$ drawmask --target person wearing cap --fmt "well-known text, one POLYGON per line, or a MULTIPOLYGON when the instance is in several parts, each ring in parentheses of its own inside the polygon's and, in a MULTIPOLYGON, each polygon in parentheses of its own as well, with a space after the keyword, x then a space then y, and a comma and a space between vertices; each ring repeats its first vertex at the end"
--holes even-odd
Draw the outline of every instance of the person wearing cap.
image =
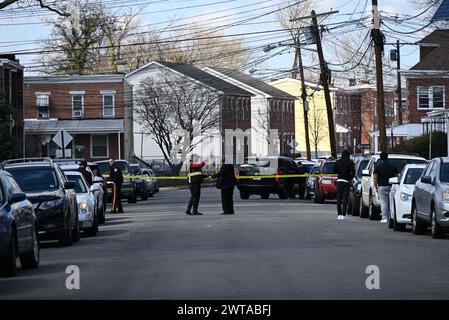
POLYGON ((384 152, 381 152, 380 157, 380 163, 375 167, 374 172, 374 184, 375 188, 378 193, 380 201, 382 218, 380 222, 383 223, 388 223, 390 206, 389 195, 391 188, 389 181, 389 178, 396 177, 399 173, 396 167, 388 161, 388 153, 384 152))
POLYGON ((206 176, 202 173, 202 169, 206 163, 204 162, 194 162, 194 157, 192 157, 189 166, 189 172, 187 176, 188 178, 190 192, 191 194, 186 212, 184 212, 188 215, 203 215, 198 210, 201 193, 201 185, 203 180, 206 176), (193 207, 193 212, 192 210, 193 207))
POLYGON ((83 176, 89 185, 90 186, 92 186, 93 182, 92 174, 86 169, 87 167, 87 162, 83 160, 84 161, 80 161, 79 165, 79 169, 78 170, 83 176))
POLYGON ((235 177, 234 166, 230 164, 223 163, 220 169, 216 174, 212 175, 212 178, 217 178, 217 185, 216 183, 217 188, 221 190, 221 196, 223 212, 222 214, 234 214, 233 197, 234 189, 238 182, 237 178, 235 177))
POLYGON ((342 154, 340 159, 336 161, 334 168, 334 174, 337 174, 337 204, 338 220, 345 220, 346 214, 347 214, 349 194, 350 190, 350 181, 354 178, 355 174, 355 167, 353 162, 350 158, 350 154, 348 150, 343 150, 342 154))

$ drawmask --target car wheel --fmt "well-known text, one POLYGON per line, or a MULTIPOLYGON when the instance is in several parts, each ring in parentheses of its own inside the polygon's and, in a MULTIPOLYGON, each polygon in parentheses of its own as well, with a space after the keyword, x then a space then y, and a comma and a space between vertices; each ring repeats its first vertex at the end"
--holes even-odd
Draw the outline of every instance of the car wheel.
POLYGON ((86 234, 90 237, 95 237, 98 232, 98 217, 96 213, 94 216, 93 222, 93 226, 86 231, 86 234))
POLYGON ((369 200, 369 204, 368 208, 369 212, 369 219, 372 220, 378 220, 378 211, 377 207, 375 207, 372 199, 372 195, 370 194, 369 200))
POLYGON ((142 201, 144 201, 148 200, 148 196, 149 192, 148 190, 145 190, 142 195, 141 198, 142 201))
POLYGON ((129 198, 128 199, 128 203, 137 203, 137 197, 135 193, 129 198))
POLYGON ((411 218, 412 222, 412 233, 416 235, 420 235, 424 234, 426 228, 423 222, 420 221, 417 217, 417 210, 415 205, 412 205, 412 214, 411 218))
POLYGON ((352 215, 352 209, 353 203, 351 199, 348 199, 347 209, 347 213, 351 215, 352 215))
POLYGON ((33 244, 32 251, 29 252, 20 256, 20 260, 22 268, 25 269, 34 269, 38 268, 40 260, 40 248, 38 234, 38 230, 37 226, 34 227, 33 238, 33 244))
POLYGON ((434 208, 432 208, 431 213, 431 232, 432 238, 436 239, 440 239, 444 237, 444 231, 438 223, 438 222, 436 219, 436 213, 434 208))
POLYGON ((306 200, 311 200, 311 195, 310 194, 306 194, 305 197, 306 200))
POLYGON ((16 250, 17 240, 16 233, 14 229, 12 229, 10 235, 7 255, 5 258, 1 257, 0 264, 0 275, 5 276, 11 277, 16 275, 16 250))
POLYGON ((268 193, 263 193, 262 195, 261 193, 261 198, 264 199, 269 199, 270 194, 268 193))
POLYGON ((242 192, 241 190, 240 195, 241 199, 245 199, 243 200, 249 199, 250 195, 250 194, 246 192, 242 192))
POLYGON ((360 200, 360 218, 368 218, 369 216, 369 208, 364 205, 364 202, 362 197, 360 200))
POLYGON ((352 207, 352 215, 355 216, 359 216, 360 212, 360 198, 356 196, 353 198, 352 207))
POLYGON ((401 224, 397 222, 396 211, 396 205, 394 201, 393 204, 394 208, 393 215, 393 230, 396 231, 405 231, 406 229, 406 224, 401 224))
POLYGON ((287 199, 288 197, 287 191, 285 187, 280 187, 282 188, 278 191, 277 195, 278 194, 279 199, 287 199))
POLYGON ((71 218, 66 216, 65 219, 65 227, 64 232, 60 239, 59 240, 60 245, 65 246, 71 246, 73 242, 72 237, 72 227, 71 218))
POLYGON ((106 208, 107 207, 103 206, 100 212, 99 218, 99 222, 100 224, 104 224, 106 219, 105 218, 106 208))
POLYGON ((149 192, 149 196, 151 199, 154 195, 154 192, 150 193, 149 192))
POLYGON ((72 236, 73 242, 79 242, 81 237, 80 235, 79 220, 78 213, 76 213, 75 222, 75 227, 72 232, 72 236))

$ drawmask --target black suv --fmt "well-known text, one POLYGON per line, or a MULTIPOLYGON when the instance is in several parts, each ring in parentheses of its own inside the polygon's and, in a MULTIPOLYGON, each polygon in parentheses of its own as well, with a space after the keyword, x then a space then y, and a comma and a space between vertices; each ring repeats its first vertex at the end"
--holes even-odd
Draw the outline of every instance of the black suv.
POLYGON ((131 164, 130 165, 130 170, 132 175, 136 177, 134 180, 135 180, 136 190, 137 195, 141 197, 141 200, 148 200, 149 192, 146 180, 143 177, 143 173, 138 163, 133 163, 131 164))
POLYGON ((358 216, 359 214, 361 194, 361 188, 362 172, 367 166, 370 160, 370 157, 359 157, 355 159, 355 176, 351 182, 350 189, 348 209, 348 212, 354 216, 358 216))
POLYGON ((65 175, 56 163, 49 158, 26 158, 5 161, 1 164, 2 168, 9 172, 14 178, 22 189, 26 194, 28 199, 33 205, 38 222, 39 236, 40 240, 59 240, 61 245, 69 246, 74 242, 79 241, 80 237, 78 214, 78 206, 74 189, 76 185, 74 181, 68 181, 65 175))
POLYGON ((251 194, 258 194, 264 199, 268 199, 271 193, 277 194, 280 199, 294 198, 295 194, 299 192, 295 186, 303 181, 305 178, 291 177, 276 177, 276 175, 294 175, 302 173, 293 159, 287 157, 275 156, 270 156, 266 157, 249 157, 246 164, 240 166, 237 173, 238 183, 238 188, 242 199, 248 199, 251 194), (273 176, 273 178, 261 177, 259 176, 273 176))
MULTIPOLYGON (((128 203, 137 203, 137 193, 134 179, 129 177, 131 173, 129 164, 127 160, 115 160, 116 165, 121 169, 124 178, 121 191, 122 195, 122 199, 127 199, 128 203)), ((110 172, 110 167, 108 159, 103 161, 98 161, 94 163, 98 165, 99 174, 105 176, 109 176, 110 172)), ((110 203, 112 200, 112 192, 108 193, 110 203)))

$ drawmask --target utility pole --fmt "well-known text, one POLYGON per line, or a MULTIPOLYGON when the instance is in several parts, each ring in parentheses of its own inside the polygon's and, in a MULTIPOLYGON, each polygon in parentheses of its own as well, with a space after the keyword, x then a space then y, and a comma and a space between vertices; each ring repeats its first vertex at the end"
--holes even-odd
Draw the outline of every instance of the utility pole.
POLYGON ((384 38, 382 33, 380 29, 380 20, 378 8, 378 0, 372 0, 373 24, 373 28, 371 34, 374 44, 375 51, 376 69, 377 98, 377 116, 378 120, 379 140, 380 151, 387 152, 387 144, 385 122, 385 106, 384 99, 383 76, 382 57, 382 53, 384 45, 384 38))
POLYGON ((399 125, 403 125, 402 106, 402 93, 400 67, 401 66, 400 59, 400 42, 398 39, 396 44, 397 56, 397 87, 398 107, 398 121, 399 125))
POLYGON ((317 20, 317 15, 313 9, 311 13, 312 21, 312 26, 314 37, 315 37, 320 64, 321 74, 321 85, 323 86, 325 97, 327 112, 328 123, 331 152, 332 157, 335 158, 337 157, 335 128, 333 111, 329 88, 328 77, 329 70, 326 63, 324 59, 323 51, 321 41, 320 33, 317 20))
POLYGON ((302 62, 302 56, 300 43, 299 36, 299 32, 298 35, 296 49, 296 53, 299 72, 301 83, 302 90, 301 91, 301 96, 303 104, 304 119, 305 133, 305 138, 306 148, 307 160, 311 160, 310 138, 309 133, 308 107, 307 96, 307 91, 305 83, 303 63, 302 62))

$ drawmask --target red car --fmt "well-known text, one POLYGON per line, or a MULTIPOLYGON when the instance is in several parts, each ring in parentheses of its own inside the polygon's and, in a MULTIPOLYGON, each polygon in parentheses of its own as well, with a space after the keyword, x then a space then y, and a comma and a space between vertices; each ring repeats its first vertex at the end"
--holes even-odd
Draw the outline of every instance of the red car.
POLYGON ((325 200, 335 200, 337 193, 336 187, 337 181, 337 177, 329 176, 327 175, 333 174, 334 169, 336 160, 327 160, 322 163, 320 167, 320 176, 315 180, 314 187, 314 203, 324 203, 325 200))

